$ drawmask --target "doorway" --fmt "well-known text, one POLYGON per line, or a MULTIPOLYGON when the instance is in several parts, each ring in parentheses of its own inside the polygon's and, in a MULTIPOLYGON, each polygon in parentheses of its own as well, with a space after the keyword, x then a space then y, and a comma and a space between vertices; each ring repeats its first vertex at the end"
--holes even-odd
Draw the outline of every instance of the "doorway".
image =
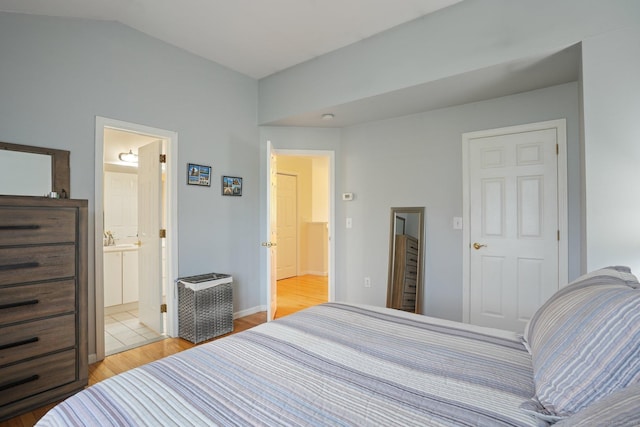
POLYGON ((170 288, 173 272, 177 270, 175 252, 176 231, 175 222, 175 162, 165 162, 172 156, 177 140, 175 133, 98 117, 96 125, 96 210, 96 218, 96 360, 101 360, 105 356, 152 342, 173 334, 175 302, 170 288), (161 314, 163 302, 166 314, 161 314), (166 238, 161 238, 163 230, 166 238))
POLYGON ((270 282, 268 307, 271 307, 270 318, 279 318, 310 306, 331 300, 332 275, 330 226, 333 215, 332 195, 333 191, 333 158, 329 153, 303 150, 276 150, 274 161, 269 163, 276 165, 275 184, 270 187, 276 195, 273 202, 269 201, 269 211, 278 217, 269 221, 276 226, 276 245, 271 250, 276 260, 277 275, 270 282))
MULTIPOLYGON (((146 212, 146 207, 151 205, 146 200, 153 193, 147 181, 158 181, 157 174, 147 172, 143 165, 143 150, 151 150, 151 156, 156 158, 164 149, 165 141, 154 136, 130 132, 112 128, 104 128, 104 138, 103 249, 104 322, 105 356, 120 352, 162 339, 165 333, 163 318, 157 321, 154 315, 145 313, 145 297, 141 294, 149 287, 148 278, 154 286, 163 286, 162 295, 166 295, 166 281, 156 277, 155 271, 166 271, 160 251, 148 254, 148 244, 141 244, 144 227, 155 223, 151 217, 165 218, 163 205, 155 201, 150 208, 157 212, 146 212)), ((154 185, 160 198, 165 194, 164 179, 154 185)), ((152 287, 148 292, 155 294, 160 292, 152 287)), ((164 227, 156 224, 154 228, 164 227)))
POLYGON ((550 121, 463 134, 463 187, 464 219, 463 266, 464 288, 463 295, 464 321, 474 324, 521 332, 537 308, 560 287, 567 283, 567 259, 566 125, 565 120, 550 121))

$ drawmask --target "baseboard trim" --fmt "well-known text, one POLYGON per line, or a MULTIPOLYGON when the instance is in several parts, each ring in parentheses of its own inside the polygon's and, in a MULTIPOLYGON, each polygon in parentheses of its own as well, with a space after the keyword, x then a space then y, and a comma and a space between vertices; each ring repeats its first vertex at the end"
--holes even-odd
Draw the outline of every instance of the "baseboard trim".
POLYGON ((267 311, 267 309, 266 305, 259 305, 261 306, 257 306, 243 310, 236 312, 233 314, 233 318, 235 319, 251 315, 260 312, 267 311))
POLYGON ((328 276, 328 272, 324 271, 323 272, 319 271, 307 271, 298 275, 300 276, 307 275, 324 276, 328 276))

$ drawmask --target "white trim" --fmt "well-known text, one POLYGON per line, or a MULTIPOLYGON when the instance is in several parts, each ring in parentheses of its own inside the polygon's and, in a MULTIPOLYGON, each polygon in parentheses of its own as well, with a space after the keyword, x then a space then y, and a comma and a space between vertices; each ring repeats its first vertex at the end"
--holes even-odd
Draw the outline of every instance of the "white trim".
POLYGON ((567 173, 567 152, 566 119, 558 119, 549 121, 464 133, 462 137, 463 222, 463 240, 462 244, 463 260, 463 322, 469 323, 470 319, 470 237, 469 170, 469 145, 471 139, 555 128, 557 133, 558 154, 557 159, 557 191, 558 225, 560 236, 558 251, 558 283, 560 288, 568 283, 568 206, 567 173))
POLYGON ((155 136, 167 141, 166 190, 167 236, 166 240, 167 256, 167 288, 166 292, 167 314, 167 327, 166 334, 171 337, 176 336, 178 330, 177 323, 177 297, 174 284, 178 273, 178 221, 177 217, 178 195, 178 136, 176 132, 108 118, 96 116, 95 139, 95 185, 94 194, 95 202, 95 293, 96 353, 89 356, 93 362, 103 359, 105 354, 104 339, 104 300, 102 235, 103 231, 103 170, 104 148, 104 128, 111 128, 129 132, 155 136))
POLYGON ((328 276, 328 271, 303 271, 298 275, 305 275, 324 276, 328 276))
POLYGON ((257 306, 242 310, 234 313, 233 315, 233 319, 236 319, 248 316, 256 313, 263 312, 267 311, 267 307, 263 305, 259 305, 261 306, 257 306))

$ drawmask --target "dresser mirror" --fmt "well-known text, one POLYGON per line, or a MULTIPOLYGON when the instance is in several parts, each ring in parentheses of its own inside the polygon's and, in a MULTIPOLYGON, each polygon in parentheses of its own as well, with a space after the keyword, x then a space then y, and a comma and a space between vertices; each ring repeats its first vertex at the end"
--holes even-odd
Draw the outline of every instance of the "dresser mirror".
POLYGON ((387 307, 422 314, 423 278, 424 207, 391 207, 390 219, 389 262, 387 300, 387 307))
POLYGON ((70 182, 69 151, 0 142, 0 195, 42 196, 47 195, 53 192, 62 197, 70 197, 70 182))

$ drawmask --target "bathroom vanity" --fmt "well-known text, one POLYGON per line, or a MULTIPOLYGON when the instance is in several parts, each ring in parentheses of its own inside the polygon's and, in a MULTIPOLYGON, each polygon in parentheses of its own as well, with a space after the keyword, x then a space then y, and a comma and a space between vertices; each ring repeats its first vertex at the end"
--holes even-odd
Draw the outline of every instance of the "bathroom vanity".
POLYGON ((103 247, 104 257, 104 303, 105 307, 138 302, 138 246, 134 244, 118 244, 120 245, 108 246, 103 247))

